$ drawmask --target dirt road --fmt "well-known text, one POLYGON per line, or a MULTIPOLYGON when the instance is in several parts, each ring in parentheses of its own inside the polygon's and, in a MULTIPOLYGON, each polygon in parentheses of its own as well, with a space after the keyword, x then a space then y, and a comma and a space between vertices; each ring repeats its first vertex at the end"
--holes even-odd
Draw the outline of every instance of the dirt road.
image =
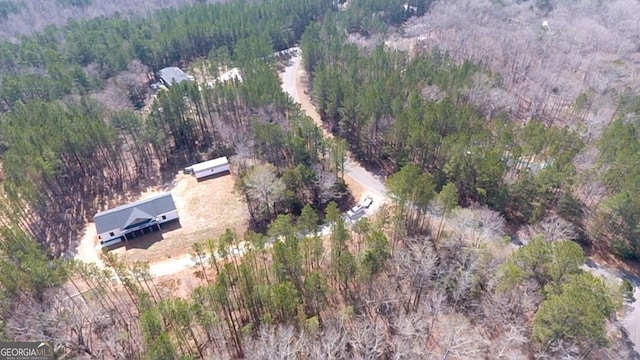
POLYGON ((634 358, 640 358, 640 277, 630 273, 616 269, 611 268, 597 263, 590 258, 582 268, 588 271, 595 275, 601 276, 617 284, 623 279, 627 279, 633 283, 635 302, 625 302, 625 312, 621 317, 621 321, 628 334, 629 338, 634 344, 634 349, 636 353, 634 358))
POLYGON ((103 269, 104 265, 99 256, 99 250, 95 247, 99 244, 97 244, 97 236, 95 227, 93 223, 89 223, 85 228, 85 232, 80 240, 75 259, 88 263, 94 263, 103 269))
MULTIPOLYGON (((302 65, 302 58, 299 49, 294 48, 295 56, 291 58, 288 65, 281 74, 282 87, 291 97, 294 101, 300 104, 302 110, 322 129, 325 136, 332 137, 330 133, 324 128, 319 115, 311 102, 309 95, 305 93, 306 73, 302 65)), ((629 339, 635 344, 634 350, 640 355, 640 279, 628 273, 598 265, 592 261, 588 261, 585 269, 593 273, 618 282, 626 278, 633 282, 635 289, 635 302, 626 304, 627 310, 621 320, 629 335, 629 339)), ((382 203, 387 200, 387 189, 383 182, 356 162, 350 154, 346 167, 347 184, 352 180, 361 188, 374 197, 374 202, 382 203)))
MULTIPOLYGON (((93 223, 89 223, 86 228, 84 236, 82 237, 75 256, 75 259, 87 263, 95 263, 98 267, 103 268, 106 266, 100 258, 100 250, 96 240, 97 236, 94 225, 93 223)), ((174 259, 150 264, 149 272, 152 277, 159 277, 171 275, 196 265, 189 255, 174 259)))
MULTIPOLYGON (((178 174, 172 181, 160 186, 150 188, 140 194, 139 199, 147 198, 166 191, 171 192, 180 216, 180 221, 163 226, 163 231, 146 235, 128 244, 123 243, 111 248, 110 252, 115 253, 128 265, 138 261, 146 261, 150 263, 150 274, 155 277, 171 275, 194 265, 189 254, 193 243, 198 242, 203 243, 210 238, 217 238, 228 228, 235 229, 239 234, 244 232, 248 218, 245 205, 233 190, 235 181, 233 174, 203 181, 198 181, 190 175, 178 174), (211 198, 219 200, 210 203, 211 198)), ((105 265, 100 257, 102 251, 99 244, 94 223, 88 223, 85 227, 85 231, 76 250, 75 259, 88 263, 94 263, 103 269, 105 265)))
MULTIPOLYGON (((292 48, 291 53, 296 55, 289 60, 289 64, 280 75, 281 77, 283 90, 290 95, 293 100, 299 104, 304 112, 313 119, 317 126, 321 128, 325 136, 332 137, 333 135, 326 130, 323 126, 320 116, 311 102, 310 96, 304 92, 306 73, 302 64, 302 57, 299 48, 292 48)), ((352 181, 358 184, 363 190, 361 195, 371 195, 374 199, 374 203, 381 203, 387 200, 387 191, 386 187, 381 179, 364 168, 349 154, 349 158, 345 166, 345 176, 348 183, 352 181)))
MULTIPOLYGON (((374 202, 368 212, 373 212, 386 201, 386 188, 382 181, 361 166, 351 158, 346 162, 345 177, 348 183, 357 184, 357 197, 372 196, 374 202)), ((296 102, 300 104, 303 110, 308 115, 322 128, 320 117, 313 106, 308 95, 304 94, 303 79, 305 72, 301 65, 301 56, 297 50, 296 55, 291 59, 289 64, 281 75, 283 82, 283 88, 296 102)), ((80 242, 75 258, 88 263, 95 263, 101 267, 105 267, 99 256, 100 250, 96 249, 97 243, 94 224, 87 224, 86 231, 80 242)), ((152 261, 150 265, 150 272, 152 276, 157 277, 168 276, 194 266, 194 262, 188 254, 177 258, 158 261, 152 261)), ((238 249, 236 256, 241 256, 244 249, 238 249)), ((323 129, 325 136, 333 135, 323 129)), ((329 229, 323 228, 322 234, 329 229)))
MULTIPOLYGON (((584 266, 587 271, 618 281, 624 278, 630 279, 635 287, 635 302, 627 304, 628 310, 622 318, 623 323, 629 334, 629 338, 635 345, 636 352, 640 354, 640 278, 631 275, 617 270, 600 266, 591 260, 584 266)), ((280 75, 283 83, 282 87, 291 97, 295 102, 299 103, 303 111, 322 129, 325 136, 333 136, 323 128, 319 115, 313 106, 308 95, 304 91, 304 79, 306 75, 301 63, 302 59, 298 50, 295 56, 291 58, 289 64, 280 75)), ((347 182, 355 182, 358 186, 360 195, 371 195, 374 199, 373 211, 387 200, 387 189, 383 182, 373 174, 369 172, 350 157, 346 165, 346 174, 349 178, 347 182)), ((96 236, 93 224, 88 224, 86 231, 77 249, 76 259, 91 263, 95 263, 102 267, 104 266, 98 255, 96 236)), ((157 262, 150 264, 150 272, 153 277, 160 277, 172 275, 196 265, 189 255, 173 259, 157 262)), ((231 251, 233 256, 242 256, 245 250, 243 246, 231 251)), ((329 228, 326 226, 321 228, 321 235, 329 235, 329 228)))

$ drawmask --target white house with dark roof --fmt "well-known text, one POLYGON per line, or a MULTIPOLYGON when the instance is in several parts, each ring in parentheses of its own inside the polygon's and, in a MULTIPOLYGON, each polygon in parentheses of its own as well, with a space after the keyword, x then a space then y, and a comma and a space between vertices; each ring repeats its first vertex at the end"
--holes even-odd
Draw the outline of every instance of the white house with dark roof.
POLYGON ((147 230, 160 229, 160 225, 179 218, 177 210, 171 193, 167 192, 156 196, 129 204, 121 206, 99 213, 94 216, 94 221, 100 242, 103 246, 107 246, 111 245, 134 238, 136 235, 145 233, 147 230))

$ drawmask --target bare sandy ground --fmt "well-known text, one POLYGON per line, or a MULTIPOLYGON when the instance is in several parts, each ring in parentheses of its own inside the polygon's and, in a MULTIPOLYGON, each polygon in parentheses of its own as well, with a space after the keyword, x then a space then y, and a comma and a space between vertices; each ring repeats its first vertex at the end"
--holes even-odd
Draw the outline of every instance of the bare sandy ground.
MULTIPOLYGON (((242 234, 248 225, 248 214, 245 205, 234 191, 234 175, 229 175, 198 181, 192 176, 181 174, 176 177, 171 190, 180 217, 180 221, 163 225, 163 231, 145 235, 111 249, 126 262, 147 261, 151 264, 151 274, 167 275, 174 271, 179 271, 191 265, 190 254, 193 243, 206 241, 211 238, 216 240, 228 227, 242 234)), ((101 250, 97 248, 98 242, 94 223, 88 223, 77 251, 76 259, 103 266, 100 257, 101 250)), ((151 188, 140 195, 139 200, 150 197, 167 190, 160 188, 151 188)))
POLYGON ((344 179, 356 202, 357 202, 361 201, 366 195, 367 191, 368 191, 366 187, 362 185, 351 177, 350 175, 346 174, 345 175, 344 179))
POLYGON ((84 233, 80 241, 75 259, 83 261, 87 263, 95 263, 102 267, 104 266, 98 254, 96 247, 98 243, 97 235, 94 223, 90 223, 86 224, 84 233))
MULTIPOLYGON (((130 241, 125 245, 113 250, 120 255, 126 262, 145 261, 152 263, 188 256, 195 242, 203 243, 210 239, 216 239, 225 232, 227 228, 235 230, 239 234, 245 233, 248 223, 248 213, 245 205, 234 191, 235 177, 231 175, 227 175, 216 178, 199 181, 192 176, 180 174, 176 177, 175 187, 171 190, 180 218, 179 223, 170 223, 163 227, 163 231, 150 234, 130 241)), ((158 191, 150 191, 148 196, 154 195, 158 191)))

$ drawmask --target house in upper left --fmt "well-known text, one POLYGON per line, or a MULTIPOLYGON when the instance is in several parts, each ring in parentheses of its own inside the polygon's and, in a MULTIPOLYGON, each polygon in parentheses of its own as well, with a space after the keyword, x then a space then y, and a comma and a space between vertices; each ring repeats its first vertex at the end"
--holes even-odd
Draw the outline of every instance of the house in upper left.
POLYGON ((194 79, 177 67, 168 67, 161 69, 158 73, 158 77, 162 84, 166 86, 166 87, 170 87, 171 85, 180 83, 186 81, 191 81, 194 79))
POLYGON ((101 246, 104 247, 130 240, 139 235, 142 235, 155 230, 161 230, 161 225, 170 221, 178 219, 179 217, 175 203, 170 191, 156 196, 129 204, 121 206, 99 213, 94 216, 94 221, 101 246))

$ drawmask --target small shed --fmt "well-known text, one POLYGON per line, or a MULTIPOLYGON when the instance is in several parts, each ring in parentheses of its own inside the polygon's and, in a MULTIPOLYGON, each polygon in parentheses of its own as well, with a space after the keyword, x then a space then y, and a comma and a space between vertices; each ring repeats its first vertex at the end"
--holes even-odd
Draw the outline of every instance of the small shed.
POLYGON ((227 157, 220 157, 215 159, 195 164, 190 167, 191 172, 197 179, 201 179, 206 177, 220 174, 230 172, 230 165, 227 157))

